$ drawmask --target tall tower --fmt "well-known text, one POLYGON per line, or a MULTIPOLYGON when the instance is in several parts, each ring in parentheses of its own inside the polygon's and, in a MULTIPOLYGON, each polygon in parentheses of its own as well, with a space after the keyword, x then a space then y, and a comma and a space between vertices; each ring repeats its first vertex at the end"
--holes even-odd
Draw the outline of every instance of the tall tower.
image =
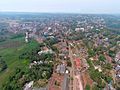
POLYGON ((24 33, 26 34, 25 38, 25 42, 28 43, 29 41, 29 33, 28 32, 24 33))

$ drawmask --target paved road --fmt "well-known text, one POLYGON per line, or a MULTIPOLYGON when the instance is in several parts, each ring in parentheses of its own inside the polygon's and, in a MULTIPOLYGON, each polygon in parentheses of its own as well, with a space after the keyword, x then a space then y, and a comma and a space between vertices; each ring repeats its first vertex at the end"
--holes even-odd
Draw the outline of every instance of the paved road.
POLYGON ((69 85, 68 87, 69 81, 68 77, 69 78, 68 74, 65 74, 64 76, 63 87, 62 85, 62 90, 69 90, 69 85))
POLYGON ((70 86, 71 84, 70 90, 74 90, 75 86, 74 88, 74 82, 75 84, 74 80, 74 63, 72 55, 72 51, 70 45, 69 46, 69 52, 70 60, 72 64, 72 67, 70 72, 70 76, 71 78, 72 76, 73 80, 70 80, 70 86), (72 89, 72 87, 73 87, 73 88, 72 89))

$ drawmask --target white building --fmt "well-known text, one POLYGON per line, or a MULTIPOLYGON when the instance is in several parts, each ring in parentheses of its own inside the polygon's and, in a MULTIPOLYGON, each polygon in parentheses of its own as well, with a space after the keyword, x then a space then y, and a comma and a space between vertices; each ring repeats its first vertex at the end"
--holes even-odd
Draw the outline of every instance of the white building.
POLYGON ((25 42, 28 43, 29 39, 28 41, 29 37, 29 33, 27 32, 26 31, 25 42))
POLYGON ((35 82, 32 81, 30 82, 25 84, 25 86, 24 90, 32 90, 33 84, 35 82))
POLYGON ((46 49, 48 50, 39 51, 38 53, 39 55, 43 54, 47 54, 48 53, 53 54, 54 52, 50 49, 46 49))
POLYGON ((115 59, 115 63, 116 61, 119 65, 120 63, 120 53, 119 51, 116 55, 115 59))

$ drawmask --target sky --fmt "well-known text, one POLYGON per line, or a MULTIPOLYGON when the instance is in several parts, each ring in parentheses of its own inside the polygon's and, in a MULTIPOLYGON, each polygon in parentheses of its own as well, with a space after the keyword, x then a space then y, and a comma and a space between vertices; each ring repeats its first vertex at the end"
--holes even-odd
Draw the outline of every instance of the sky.
POLYGON ((38 12, 55 13, 93 13, 97 14, 98 13, 103 14, 107 13, 105 14, 120 14, 120 0, 0 0, 0 12, 8 11, 11 12, 38 12))

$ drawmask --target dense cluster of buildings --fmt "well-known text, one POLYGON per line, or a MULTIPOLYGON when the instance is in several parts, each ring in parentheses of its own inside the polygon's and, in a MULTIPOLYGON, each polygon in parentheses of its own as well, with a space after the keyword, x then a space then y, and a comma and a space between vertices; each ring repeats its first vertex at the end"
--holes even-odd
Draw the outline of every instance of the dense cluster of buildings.
MULTIPOLYGON (((95 48, 96 48, 102 45, 103 47, 108 48, 111 44, 111 43, 108 37, 103 35, 105 33, 96 33, 101 31, 99 30, 103 30, 106 27, 104 19, 102 17, 95 15, 80 15, 76 14, 74 15, 53 15, 51 18, 51 15, 44 16, 35 18, 36 17, 29 17, 27 21, 24 17, 20 17, 16 20, 11 20, 11 19, 6 22, 9 26, 8 28, 10 32, 17 33, 24 33, 25 35, 25 42, 27 43, 29 42, 29 38, 32 37, 34 38, 40 43, 50 39, 54 41, 52 42, 56 42, 58 43, 53 45, 58 48, 58 55, 56 55, 56 60, 57 58, 58 63, 54 65, 54 68, 53 73, 48 83, 48 90, 68 90, 70 83, 71 82, 67 79, 70 78, 70 68, 68 65, 68 61, 70 61, 70 55, 69 46, 76 48, 77 44, 80 44, 80 41, 71 40, 68 40, 68 37, 71 37, 74 33, 75 32, 79 34, 80 32, 82 33, 86 33, 84 37, 88 39, 87 40, 92 42, 90 45, 95 48), (91 32, 93 30, 96 32, 91 32)), ((86 57, 88 57, 87 52, 85 49, 86 48, 81 48, 82 46, 77 50, 73 51, 73 57, 75 57, 73 61, 75 66, 75 70, 77 71, 75 74, 79 76, 79 73, 85 72, 86 76, 85 78, 85 75, 80 75, 83 76, 83 77, 84 89, 87 84, 86 79, 87 76, 89 78, 85 71, 86 70, 90 67, 89 66, 87 63, 86 57), (80 55, 81 58, 78 58, 78 55, 79 53, 80 55)), ((118 52, 115 57, 114 59, 117 64, 116 64, 114 68, 115 74, 115 81, 118 82, 120 81, 120 52, 118 52)), ((46 54, 47 53, 56 54, 51 48, 47 48, 46 45, 42 50, 38 52, 38 55, 46 54)), ((107 52, 104 52, 105 60, 106 58, 106 63, 112 63, 113 59, 113 58, 110 57, 107 52)), ((30 68, 34 65, 36 65, 45 63, 47 62, 39 61, 34 61, 30 64, 30 68)), ((94 68, 100 72, 103 72, 101 65, 95 65, 94 63, 94 68)), ((99 55, 95 55, 94 57, 89 58, 93 63, 99 59, 99 55)), ((32 87, 33 82, 29 82, 31 83, 26 84, 25 90, 30 90, 28 89, 32 87)), ((92 79, 88 80, 88 81, 93 83, 92 79)), ((117 42, 118 44, 120 43, 118 42, 117 42)))

